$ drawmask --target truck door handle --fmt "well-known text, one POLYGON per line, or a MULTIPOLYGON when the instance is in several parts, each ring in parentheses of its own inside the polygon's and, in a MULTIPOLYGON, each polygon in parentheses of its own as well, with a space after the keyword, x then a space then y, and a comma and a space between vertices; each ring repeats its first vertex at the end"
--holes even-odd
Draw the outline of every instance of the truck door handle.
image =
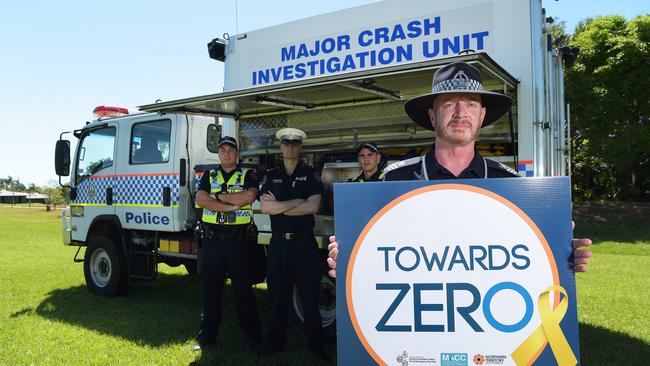
POLYGON ((171 192, 170 187, 164 187, 163 190, 163 206, 168 207, 170 206, 171 202, 171 192))
POLYGON ((179 180, 179 184, 182 188, 183 187, 186 185, 186 159, 180 159, 180 165, 179 180))
POLYGON ((112 187, 107 187, 106 190, 106 205, 112 205, 113 201, 113 191, 112 187))

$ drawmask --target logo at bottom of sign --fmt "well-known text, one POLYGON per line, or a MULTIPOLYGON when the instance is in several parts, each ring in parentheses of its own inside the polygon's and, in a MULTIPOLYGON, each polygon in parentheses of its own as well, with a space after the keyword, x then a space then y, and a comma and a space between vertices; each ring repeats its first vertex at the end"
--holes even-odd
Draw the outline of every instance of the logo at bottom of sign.
POLYGON ((467 353, 440 353, 441 362, 441 366, 468 366, 468 357, 467 353))

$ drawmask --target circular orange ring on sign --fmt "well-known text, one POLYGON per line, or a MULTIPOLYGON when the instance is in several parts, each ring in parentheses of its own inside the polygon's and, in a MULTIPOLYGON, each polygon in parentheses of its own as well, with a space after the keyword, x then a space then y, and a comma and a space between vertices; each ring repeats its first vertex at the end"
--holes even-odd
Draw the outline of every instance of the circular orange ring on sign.
MULTIPOLYGON (((438 184, 420 188, 406 193, 396 198, 385 206, 372 217, 359 236, 352 250, 346 274, 346 300, 349 314, 356 334, 365 349, 377 364, 382 365, 387 365, 379 356, 371 346, 363 334, 357 319, 352 300, 352 276, 354 265, 358 251, 367 234, 381 217, 398 204, 408 199, 421 194, 433 191, 446 190, 457 190, 473 192, 491 198, 500 202, 509 208, 521 217, 533 231, 542 244, 550 263, 554 285, 559 285, 559 276, 557 266, 551 249, 542 232, 532 220, 517 206, 503 197, 495 193, 479 187, 459 184, 438 184)), ((560 296, 554 296, 554 300, 553 309, 558 305, 560 296)))

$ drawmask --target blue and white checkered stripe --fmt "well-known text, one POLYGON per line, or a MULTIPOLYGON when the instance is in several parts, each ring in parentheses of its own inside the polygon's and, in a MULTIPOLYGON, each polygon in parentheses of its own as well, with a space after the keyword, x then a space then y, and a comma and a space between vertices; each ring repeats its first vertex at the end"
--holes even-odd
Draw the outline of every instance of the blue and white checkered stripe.
POLYGON ((155 175, 151 176, 119 176, 115 177, 114 192, 114 205, 163 205, 163 188, 169 187, 171 195, 171 206, 177 206, 179 201, 179 179, 178 175, 155 175))
POLYGON ((455 91, 484 91, 483 85, 479 81, 471 79, 463 78, 456 78, 458 79, 446 80, 441 82, 432 86, 432 93, 442 92, 455 91))
POLYGON ((74 204, 106 205, 106 189, 111 186, 111 181, 114 177, 90 177, 81 182, 77 187, 77 197, 71 202, 74 204))
POLYGON ((106 204, 106 188, 113 187, 113 205, 142 205, 163 206, 163 188, 170 187, 170 203, 172 207, 178 206, 179 202, 179 175, 171 174, 165 175, 136 175, 91 177, 80 184, 77 188, 77 197, 73 203, 78 204, 88 204, 99 205, 106 204))
POLYGON ((533 161, 531 160, 527 160, 523 161, 519 161, 518 163, 518 167, 519 175, 523 177, 534 177, 534 168, 533 161))

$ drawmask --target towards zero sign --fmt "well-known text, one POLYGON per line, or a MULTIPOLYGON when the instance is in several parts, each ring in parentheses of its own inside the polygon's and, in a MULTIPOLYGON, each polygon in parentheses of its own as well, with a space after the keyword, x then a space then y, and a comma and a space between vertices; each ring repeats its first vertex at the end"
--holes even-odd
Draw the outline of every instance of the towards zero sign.
MULTIPOLYGON (((387 365, 408 363, 454 365, 481 364, 533 364, 540 358, 573 365, 577 362, 577 328, 570 331, 571 344, 561 326, 571 304, 571 318, 575 318, 574 281, 566 263, 570 254, 570 213, 567 202, 557 206, 561 200, 545 200, 543 192, 527 189, 523 192, 538 195, 536 199, 523 199, 524 206, 532 205, 530 212, 545 211, 551 220, 542 219, 556 241, 554 251, 549 239, 531 216, 511 200, 482 185, 529 185, 535 180, 542 184, 562 184, 563 178, 466 181, 473 184, 433 184, 427 182, 336 185, 336 233, 341 246, 341 264, 338 268, 339 357, 343 364, 365 360, 387 365), (340 217, 340 196, 354 197, 366 214, 357 219, 340 217), (367 193, 388 201, 368 205, 367 193), (561 281, 560 271, 568 278, 568 285, 561 281)), ((344 211, 354 212, 354 206, 344 211)))

